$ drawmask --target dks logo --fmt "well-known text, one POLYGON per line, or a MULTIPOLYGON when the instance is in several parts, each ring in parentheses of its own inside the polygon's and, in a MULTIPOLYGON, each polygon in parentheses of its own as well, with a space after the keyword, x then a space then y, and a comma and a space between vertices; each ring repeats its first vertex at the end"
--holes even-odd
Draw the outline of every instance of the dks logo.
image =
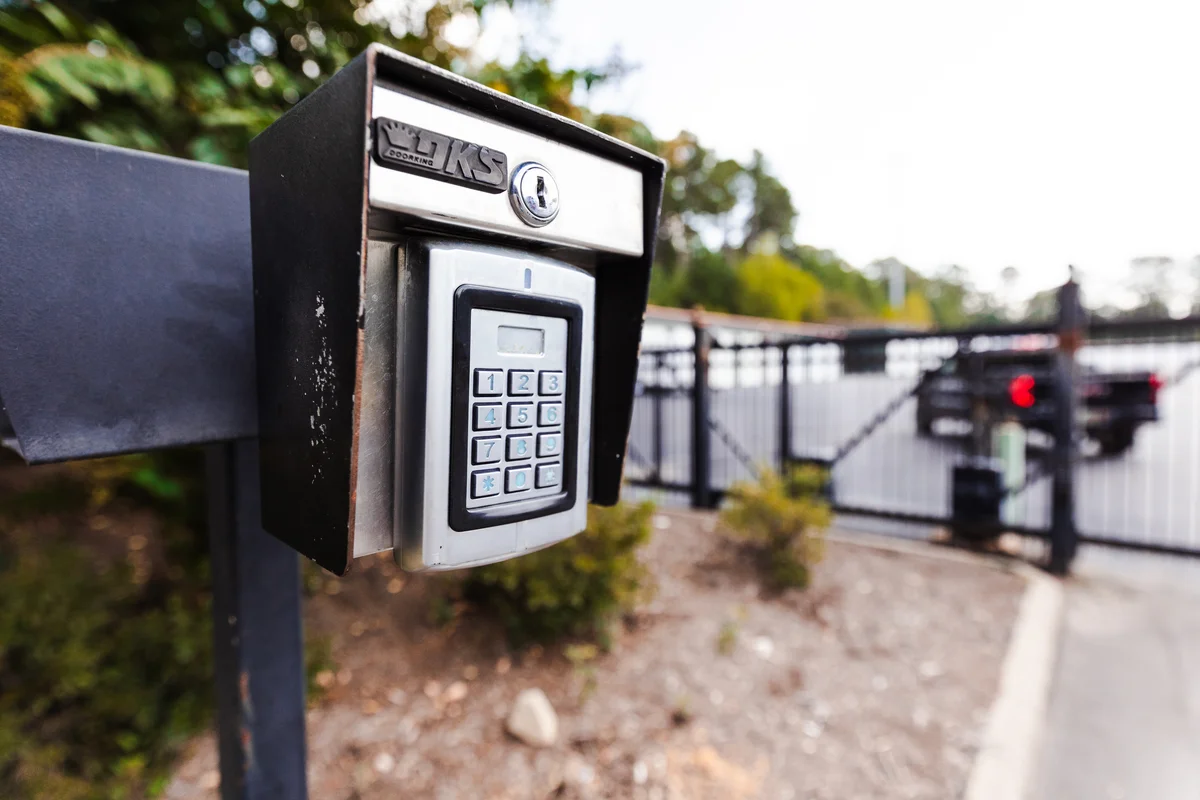
POLYGON ((498 193, 506 189, 508 170, 506 153, 386 118, 376 118, 375 123, 375 157, 382 165, 487 192, 498 193))

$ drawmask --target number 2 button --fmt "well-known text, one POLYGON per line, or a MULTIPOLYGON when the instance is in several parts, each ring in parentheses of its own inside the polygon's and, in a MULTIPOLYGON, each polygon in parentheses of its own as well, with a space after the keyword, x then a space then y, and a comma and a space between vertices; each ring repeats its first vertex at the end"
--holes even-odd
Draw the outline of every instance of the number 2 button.
POLYGON ((516 396, 525 396, 534 394, 534 386, 533 381, 534 373, 531 371, 518 371, 514 370, 509 372, 509 394, 516 396))

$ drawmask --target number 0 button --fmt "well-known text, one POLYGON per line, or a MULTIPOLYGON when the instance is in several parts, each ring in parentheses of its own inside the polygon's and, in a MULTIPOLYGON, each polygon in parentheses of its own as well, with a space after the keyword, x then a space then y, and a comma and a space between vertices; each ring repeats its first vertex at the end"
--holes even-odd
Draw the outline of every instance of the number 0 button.
POLYGON ((516 492, 525 491, 531 488, 533 471, 531 467, 525 466, 526 467, 511 468, 507 469, 505 476, 506 483, 505 490, 508 492, 516 492))
POLYGON ((541 371, 539 376, 540 384, 539 390, 541 395, 558 395, 562 394, 563 388, 563 373, 558 371, 541 371))

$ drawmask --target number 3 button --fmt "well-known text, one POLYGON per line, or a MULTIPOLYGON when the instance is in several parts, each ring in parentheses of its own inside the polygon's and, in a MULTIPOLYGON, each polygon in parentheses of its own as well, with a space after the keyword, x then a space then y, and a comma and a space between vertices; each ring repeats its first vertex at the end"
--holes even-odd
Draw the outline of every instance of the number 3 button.
POLYGON ((539 385, 539 393, 543 395, 562 395, 563 373, 558 371, 541 371, 539 374, 540 387, 539 385))

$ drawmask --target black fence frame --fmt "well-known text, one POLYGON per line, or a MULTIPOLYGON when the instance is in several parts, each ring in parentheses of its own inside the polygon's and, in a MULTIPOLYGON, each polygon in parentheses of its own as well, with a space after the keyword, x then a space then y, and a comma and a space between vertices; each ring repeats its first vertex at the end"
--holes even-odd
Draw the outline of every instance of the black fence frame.
MULTIPOLYGON (((777 410, 773 467, 782 470, 793 464, 813 463, 829 468, 899 407, 904 395, 882 410, 829 458, 812 458, 793 452, 793 392, 804 391, 803 384, 793 384, 789 371, 797 366, 788 355, 793 348, 829 344, 840 346, 847 362, 853 353, 869 355, 874 347, 881 352, 888 342, 953 339, 969 359, 971 342, 981 337, 1052 336, 1057 343, 1053 364, 1057 394, 1052 432, 1054 444, 1040 477, 1050 481, 1050 515, 1046 525, 996 524, 993 533, 1013 532, 1049 543, 1047 567, 1057 574, 1067 573, 1081 543, 1174 555, 1200 556, 1196 548, 1082 533, 1076 518, 1076 476, 1078 465, 1073 443, 1077 440, 1077 352, 1083 344, 1102 344, 1110 340, 1171 335, 1200 335, 1200 317, 1150 320, 1088 321, 1079 305, 1078 287, 1072 281, 1060 288, 1057 318, 1045 323, 982 326, 953 330, 873 332, 836 337, 798 337, 758 344, 718 344, 699 313, 692 318, 694 345, 689 349, 644 351, 643 365, 655 379, 643 385, 643 394, 649 399, 652 446, 649 453, 634 450, 645 442, 631 444, 631 462, 642 466, 644 475, 627 477, 629 485, 687 495, 691 508, 714 509, 722 503, 726 490, 713 482, 714 437, 720 437, 731 450, 737 451, 736 437, 721 429, 714 418, 710 366, 714 352, 733 352, 735 381, 739 353, 760 350, 765 371, 769 353, 777 353, 769 363, 779 371, 777 410), (690 407, 690 475, 665 476, 663 434, 666 417, 663 406, 669 398, 685 396, 690 407), (693 376, 664 385, 659 376, 668 364, 693 376)), ((833 510, 842 514, 883 518, 900 522, 961 528, 961 521, 948 516, 907 512, 897 509, 864 507, 839 501, 833 493, 833 510)), ((972 448, 981 455, 984 439, 977 424, 972 448)), ((748 457, 741 459, 745 468, 753 475, 755 466, 748 457)), ((987 532, 986 527, 974 522, 975 532, 987 532)))
POLYGON ((260 515, 248 181, 245 172, 1 127, 0 158, 6 177, 0 184, 0 269, 0 435, 12 436, 27 463, 47 463, 182 446, 206 445, 209 540, 212 560, 216 722, 223 800, 306 797, 305 679, 299 556, 262 530, 260 515))

